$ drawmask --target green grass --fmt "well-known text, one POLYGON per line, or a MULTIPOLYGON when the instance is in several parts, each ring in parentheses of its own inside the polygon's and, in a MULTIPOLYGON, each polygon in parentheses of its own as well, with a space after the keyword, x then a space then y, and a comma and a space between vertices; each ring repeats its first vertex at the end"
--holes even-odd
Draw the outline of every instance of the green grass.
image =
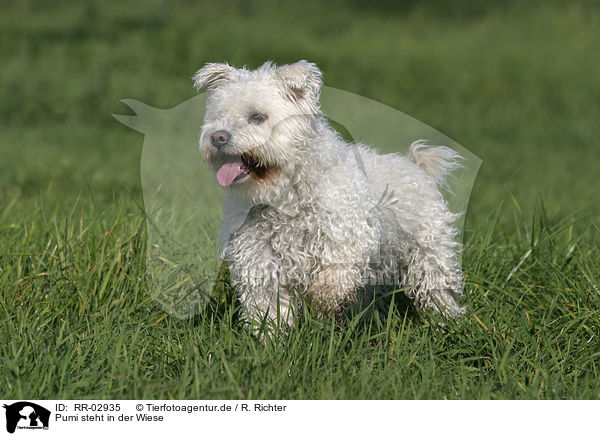
POLYGON ((185 2, 10 2, 0 7, 0 287, 0 398, 437 398, 470 399, 557 398, 598 399, 600 391, 600 209, 598 202, 600 115, 600 59, 594 55, 600 35, 600 9, 591 2, 506 3, 468 9, 469 1, 444 9, 431 0, 418 7, 409 2, 392 12, 363 9, 359 0, 346 7, 335 1, 325 11, 312 3, 282 8, 268 2, 231 2, 218 6, 185 2), (303 311, 299 325, 287 337, 261 343, 240 326, 233 306, 209 307, 195 319, 183 320, 165 314, 152 301, 145 277, 146 234, 139 170, 142 136, 118 124, 109 114, 127 112, 118 100, 129 97, 166 109, 193 96, 190 77, 204 62, 225 60, 254 67, 268 59, 281 63, 304 58, 318 62, 325 74, 325 84, 379 100, 426 122, 480 156, 484 163, 475 185, 466 224, 464 265, 471 312, 458 324, 439 328, 436 319, 404 309, 399 297, 395 308, 368 321, 358 316, 338 325, 303 311))

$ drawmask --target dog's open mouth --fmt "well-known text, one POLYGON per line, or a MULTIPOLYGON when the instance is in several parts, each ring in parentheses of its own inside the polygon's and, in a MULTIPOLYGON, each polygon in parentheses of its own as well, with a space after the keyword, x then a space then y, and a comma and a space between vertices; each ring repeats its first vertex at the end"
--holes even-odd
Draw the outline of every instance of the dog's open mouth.
POLYGON ((240 156, 233 157, 226 162, 222 164, 216 173, 216 177, 219 184, 223 187, 230 186, 232 183, 241 181, 246 178, 252 173, 255 173, 260 176, 266 169, 265 165, 261 164, 258 160, 248 154, 245 153, 240 156))

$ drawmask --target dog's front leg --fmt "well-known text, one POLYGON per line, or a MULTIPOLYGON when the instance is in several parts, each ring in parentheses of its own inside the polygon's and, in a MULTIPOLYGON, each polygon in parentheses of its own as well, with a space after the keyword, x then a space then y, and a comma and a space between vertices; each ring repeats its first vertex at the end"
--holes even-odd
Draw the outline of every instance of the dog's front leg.
POLYGON ((242 303, 242 314, 245 319, 247 326, 252 330, 257 330, 265 326, 268 330, 279 329, 284 326, 291 326, 293 323, 293 302, 288 292, 284 289, 276 278, 272 277, 262 277, 257 279, 255 275, 255 279, 236 286, 242 303))
POLYGON ((307 291, 306 296, 311 307, 320 316, 339 315, 350 301, 356 297, 356 289, 359 285, 361 276, 357 268, 352 265, 337 264, 339 265, 330 265, 323 267, 317 272, 313 281, 307 291))

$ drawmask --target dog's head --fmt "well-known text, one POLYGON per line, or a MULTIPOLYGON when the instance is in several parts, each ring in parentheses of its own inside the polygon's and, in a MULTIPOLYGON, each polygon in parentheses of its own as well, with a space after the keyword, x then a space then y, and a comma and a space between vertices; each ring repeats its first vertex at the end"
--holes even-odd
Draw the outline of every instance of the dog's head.
POLYGON ((302 157, 307 140, 313 132, 315 116, 320 113, 319 94, 322 82, 321 73, 315 64, 302 61, 278 67, 268 62, 256 70, 237 69, 226 64, 206 64, 193 78, 196 89, 207 89, 207 108, 200 138, 200 147, 204 159, 216 172, 216 179, 221 186, 244 190, 251 195, 285 187, 293 179, 295 166, 302 157))

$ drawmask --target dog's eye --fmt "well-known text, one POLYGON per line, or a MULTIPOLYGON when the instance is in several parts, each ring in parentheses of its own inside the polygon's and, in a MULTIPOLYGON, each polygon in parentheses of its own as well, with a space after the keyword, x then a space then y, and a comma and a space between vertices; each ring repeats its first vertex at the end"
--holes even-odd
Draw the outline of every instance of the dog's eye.
POLYGON ((267 116, 256 112, 252 113, 251 113, 248 119, 248 122, 253 124, 257 124, 257 125, 262 123, 266 120, 267 116))

